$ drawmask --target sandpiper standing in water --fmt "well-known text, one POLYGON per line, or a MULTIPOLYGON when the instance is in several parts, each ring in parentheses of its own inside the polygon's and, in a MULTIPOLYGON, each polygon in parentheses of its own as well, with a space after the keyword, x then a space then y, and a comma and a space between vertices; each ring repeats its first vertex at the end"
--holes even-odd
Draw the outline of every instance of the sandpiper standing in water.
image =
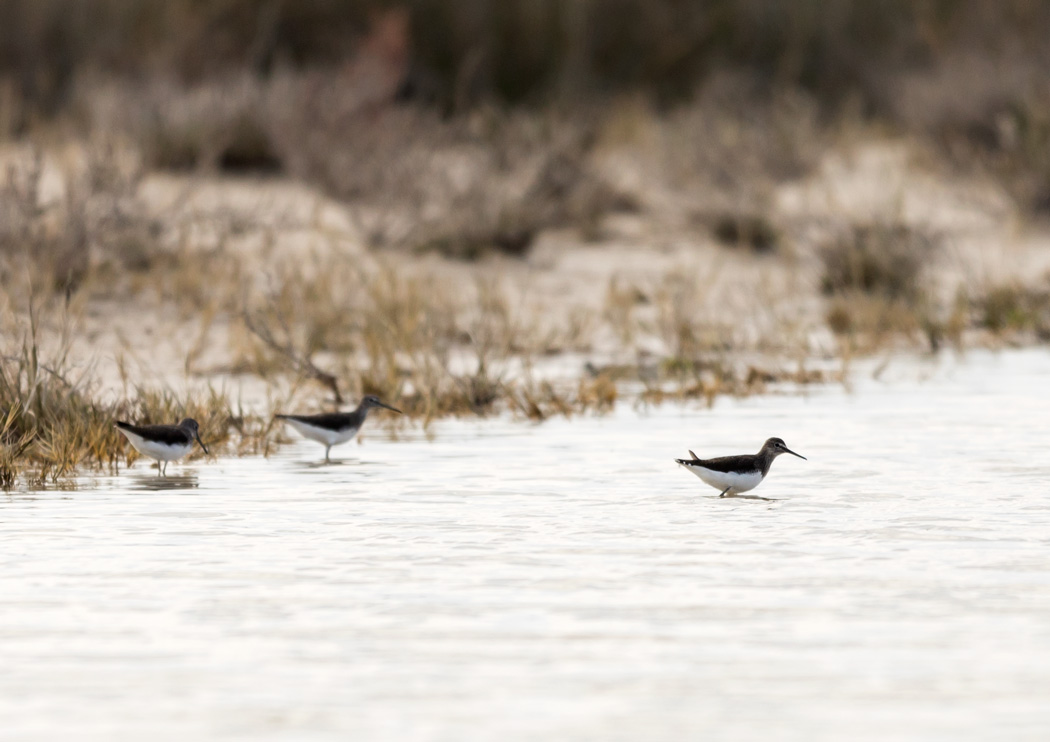
POLYGON ((157 425, 137 426, 120 420, 115 423, 116 428, 124 435, 138 452, 158 461, 158 476, 166 474, 166 464, 170 461, 177 460, 189 454, 195 441, 199 444, 206 454, 210 453, 199 437, 199 425, 194 419, 186 418, 177 425, 157 425))
POLYGON ((692 459, 676 459, 677 463, 683 466, 707 484, 722 491, 719 496, 734 495, 752 490, 760 484, 767 474, 774 459, 781 454, 788 453, 805 460, 805 457, 789 449, 781 438, 774 437, 768 439, 757 454, 729 456, 703 460, 690 450, 692 459))
POLYGON ((400 410, 384 403, 372 394, 364 397, 359 405, 354 411, 345 413, 329 413, 310 415, 289 415, 279 414, 274 416, 289 423, 304 437, 318 442, 326 446, 325 461, 330 461, 329 455, 331 447, 351 440, 362 426, 370 409, 376 406, 402 414, 400 410))

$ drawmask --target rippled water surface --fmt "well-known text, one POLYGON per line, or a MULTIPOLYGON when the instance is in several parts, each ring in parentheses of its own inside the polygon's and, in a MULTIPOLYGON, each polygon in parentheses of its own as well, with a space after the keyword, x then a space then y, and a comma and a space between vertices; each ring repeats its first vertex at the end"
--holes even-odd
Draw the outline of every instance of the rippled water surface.
POLYGON ((1024 351, 923 364, 892 364, 879 379, 807 394, 719 401, 714 408, 672 406, 536 425, 505 421, 442 423, 432 441, 415 432, 394 441, 375 431, 362 444, 335 449, 343 463, 318 467, 322 447, 304 441, 271 458, 171 465, 161 483, 143 461, 117 476, 83 479, 78 490, 0 493, 0 722, 3 740, 389 739, 394 740, 969 739, 1050 740, 1050 353, 1024 351), (775 500, 723 499, 670 460, 692 448, 702 455, 751 452, 773 434, 810 459, 780 458, 757 493, 775 500))

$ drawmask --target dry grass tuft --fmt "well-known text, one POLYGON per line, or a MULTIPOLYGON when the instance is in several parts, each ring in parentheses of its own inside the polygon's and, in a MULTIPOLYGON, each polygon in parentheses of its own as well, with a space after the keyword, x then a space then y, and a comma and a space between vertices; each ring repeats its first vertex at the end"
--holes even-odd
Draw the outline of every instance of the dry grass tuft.
POLYGON ((821 287, 826 296, 852 292, 910 303, 918 301, 924 294, 923 273, 940 244, 939 238, 932 233, 901 223, 876 223, 852 224, 847 231, 833 240, 822 249, 820 254, 823 264, 821 287))
POLYGON ((996 285, 989 288, 985 294, 973 302, 979 325, 984 328, 998 335, 1027 332, 1033 333, 1042 341, 1050 340, 1050 276, 1046 276, 1039 286, 1025 286, 1017 282, 996 285))
POLYGON ((921 312, 913 305, 900 299, 888 298, 884 296, 853 292, 836 296, 831 299, 826 316, 827 323, 835 334, 850 339, 853 351, 870 352, 898 340, 910 338, 923 329, 921 312))
POLYGON ((956 167, 982 174, 992 173, 1012 196, 1023 214, 1042 219, 1050 218, 1050 91, 1038 82, 1042 77, 1046 60, 1015 60, 1013 64, 982 75, 958 71, 947 84, 952 105, 937 117, 927 133, 938 148, 956 167), (956 110, 962 101, 966 101, 964 110, 956 110))
POLYGON ((276 174, 284 170, 284 153, 279 149, 274 120, 267 103, 265 86, 249 75, 215 79, 189 90, 168 81, 155 80, 149 85, 136 88, 134 96, 122 97, 124 126, 128 126, 128 112, 135 114, 130 121, 131 132, 140 143, 145 163, 153 168, 167 170, 221 170, 232 173, 276 174))
POLYGON ((67 317, 56 348, 44 350, 37 307, 31 303, 20 340, 3 348, 0 358, 0 487, 11 488, 21 477, 32 483, 54 482, 85 467, 116 469, 122 460, 130 465, 138 456, 113 425, 118 420, 129 420, 140 424, 171 423, 188 416, 201 423, 201 435, 214 455, 232 451, 245 453, 269 451, 270 417, 233 411, 226 393, 209 387, 203 394, 177 395, 170 391, 137 387, 119 399, 102 398, 90 368, 79 368, 71 361, 69 341, 74 330, 67 317), (230 435, 231 426, 241 434, 236 442, 230 435))
POLYGON ((69 165, 61 192, 49 193, 45 189, 46 164, 40 151, 29 152, 9 166, 0 185, 0 278, 6 287, 22 286, 27 275, 34 284, 51 291, 69 294, 77 290, 91 272, 106 268, 135 272, 149 267, 158 225, 142 211, 134 197, 140 175, 137 169, 123 166, 120 158, 110 147, 100 146, 87 149, 85 162, 69 165))
POLYGON ((768 218, 758 214, 725 212, 716 216, 711 227, 713 235, 722 244, 728 247, 746 249, 757 254, 773 253, 780 246, 782 239, 780 232, 768 218))

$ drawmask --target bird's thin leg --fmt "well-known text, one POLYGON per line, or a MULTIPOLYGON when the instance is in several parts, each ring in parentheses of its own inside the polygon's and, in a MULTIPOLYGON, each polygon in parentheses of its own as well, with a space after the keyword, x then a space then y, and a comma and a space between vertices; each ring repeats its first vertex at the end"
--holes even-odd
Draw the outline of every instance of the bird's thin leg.
POLYGON ((720 493, 719 497, 723 497, 727 494, 731 488, 732 490, 732 486, 731 486, 729 487, 728 487, 720 493))
POLYGON ((166 476, 166 461, 162 462, 158 460, 158 476, 166 476))
POLYGON ((329 457, 331 446, 327 446, 326 448, 325 459, 326 463, 330 463, 330 457, 329 457))

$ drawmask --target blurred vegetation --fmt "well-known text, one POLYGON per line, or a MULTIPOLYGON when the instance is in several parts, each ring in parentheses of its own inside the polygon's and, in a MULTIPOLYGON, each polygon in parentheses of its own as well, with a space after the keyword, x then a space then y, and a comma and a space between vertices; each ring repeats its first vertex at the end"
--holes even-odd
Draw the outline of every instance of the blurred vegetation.
POLYGON ((995 333, 1002 334, 1013 332, 1032 332, 1041 341, 1045 342, 1050 339, 1050 275, 1046 275, 1041 282, 1031 286, 1025 286, 1015 282, 993 285, 974 301, 978 316, 977 320, 981 325, 995 333))
POLYGON ((939 245, 937 236, 901 223, 874 222, 853 224, 844 233, 831 240, 820 252, 824 268, 821 282, 822 291, 827 295, 851 291, 914 302, 923 294, 922 272, 939 245))
MULTIPOLYGON (((578 113, 593 104, 641 93, 655 109, 673 115, 676 104, 694 102, 719 76, 734 75, 733 94, 718 103, 744 120, 791 90, 813 101, 821 121, 834 121, 843 111, 884 120, 925 137, 957 164, 997 175, 1026 212, 1050 215, 1050 96, 1043 73, 1050 61, 1050 2, 1035 0, 424 0, 6 0, 0 4, 0 138, 17 138, 58 117, 132 134, 149 166, 171 169, 221 168, 230 171, 283 172, 310 180, 346 200, 387 187, 401 193, 419 166, 418 150, 483 141, 503 149, 505 132, 534 151, 566 146, 540 134, 528 139, 490 113, 494 104, 578 113), (99 80, 123 87, 125 94, 109 116, 99 116, 99 80), (478 111, 489 117, 466 130, 447 123, 478 111), (410 113, 390 114, 394 102, 414 104, 410 113), (380 109, 387 120, 374 126, 380 109)), ((512 254, 527 246, 535 229, 565 221, 559 192, 548 190, 554 201, 525 216, 501 201, 478 216, 478 233, 449 241, 447 224, 427 225, 433 247, 454 254, 473 255, 493 243, 512 254)), ((778 236, 758 220, 704 215, 722 242, 770 250, 778 236)), ((575 192, 572 218, 584 222, 621 194, 575 192)), ((507 162, 493 163, 509 173, 528 167, 513 141, 507 162)), ((763 140, 775 137, 768 120, 756 129, 763 140)), ((583 131, 577 144, 585 152, 590 132, 583 131)))
POLYGON ((457 0, 210 0, 7 0, 0 4, 0 72, 6 95, 23 101, 27 113, 45 116, 63 107, 77 74, 101 73, 136 76, 162 71, 187 82, 245 70, 264 76, 279 68, 301 68, 338 64, 385 35, 388 55, 401 54, 408 61, 400 93, 441 101, 446 106, 464 106, 490 95, 512 102, 562 95, 644 88, 667 100, 694 92, 697 81, 719 67, 746 68, 770 82, 804 87, 828 101, 859 94, 869 108, 885 103, 885 77, 958 50, 1000 52, 1006 47, 1045 48, 1050 4, 1039 0, 734 0, 457 0))
MULTIPOLYGON (((250 374, 275 388, 288 377, 328 392, 335 403, 374 392, 419 419, 510 410, 534 419, 609 408, 626 382, 648 400, 755 393, 774 383, 811 383, 831 378, 804 366, 762 368, 733 355, 742 351, 802 358, 815 347, 791 300, 808 285, 747 284, 754 313, 735 323, 704 290, 716 278, 687 265, 654 280, 630 276, 610 281, 603 306, 548 318, 494 282, 437 290, 431 279, 392 270, 410 252, 431 252, 462 261, 527 254, 546 232, 575 230, 565 244, 625 240, 667 245, 698 237, 722 246, 724 263, 794 261, 801 276, 811 255, 823 320, 845 357, 910 339, 934 350, 980 332, 999 342, 1050 339, 1050 278, 939 292, 935 280, 946 237, 931 227, 883 215, 786 218, 775 206, 779 186, 813 173, 826 154, 857 132, 909 136, 934 169, 948 167, 995 176, 1024 216, 1050 215, 1050 1, 1041 0, 139 0, 3 0, 0 4, 0 141, 15 141, 0 172, 0 301, 11 316, 34 302, 154 302, 179 320, 199 323, 199 337, 185 361, 186 372, 250 374), (231 248, 250 232, 272 239, 270 222, 236 212, 157 211, 141 188, 155 170, 277 174, 312 184, 340 200, 366 246, 401 248, 390 263, 350 260, 338 249, 322 262, 268 263, 264 281, 255 258, 231 248), (604 331, 638 359, 590 363, 571 387, 553 384, 533 367, 558 352, 590 353, 604 331), (211 324, 228 331, 228 369, 200 359, 211 324)), ((113 417, 170 422, 192 409, 220 450, 265 450, 275 436, 268 414, 245 413, 220 394, 173 395, 126 388, 117 400, 102 401, 90 375, 73 374, 64 338, 56 351, 30 310, 0 352, 0 488, 31 470, 53 479, 86 464, 113 466, 134 456, 112 429, 113 417)))
MULTIPOLYGON (((579 112, 596 103, 640 93, 659 111, 693 101, 719 75, 736 74, 736 108, 797 91, 815 103, 822 121, 834 121, 843 111, 884 120, 923 136, 948 155, 948 162, 997 175, 1026 212, 1050 215, 1050 96, 1043 73, 1050 61, 1050 3, 1038 0, 395 0, 4 0, 0 5, 0 139, 23 137, 44 123, 63 117, 105 129, 123 116, 119 131, 131 129, 150 166, 175 169, 217 167, 232 171, 286 172, 318 183, 344 199, 400 177, 389 156, 429 126, 423 146, 483 139, 507 127, 477 124, 471 132, 443 129, 441 121, 507 104, 579 112), (129 97, 116 105, 117 115, 98 121, 99 80, 123 86, 129 97), (397 101, 425 111, 375 127, 375 113, 397 101), (304 125, 320 136, 303 137, 304 125)), ((479 243, 503 243, 511 253, 530 242, 531 220, 546 226, 563 218, 546 206, 536 220, 496 205, 480 218, 485 225, 451 253, 474 254, 479 243)), ((718 239, 763 250, 772 244, 768 230, 722 219, 718 239)), ((439 224, 433 242, 440 249, 449 242, 439 224)), ((595 209, 584 203, 576 216, 585 220, 595 209)))
POLYGON ((140 456, 115 430, 115 420, 129 419, 146 424, 167 422, 189 416, 201 422, 201 434, 213 455, 225 453, 267 453, 272 443, 269 437, 273 424, 270 416, 248 415, 234 407, 225 395, 214 389, 180 397, 170 392, 137 387, 127 390, 119 400, 100 393, 91 368, 80 366, 71 359, 69 324, 60 330, 57 346, 47 349, 41 345, 40 309, 31 302, 19 337, 3 349, 10 352, 0 356, 0 489, 11 489, 21 478, 36 486, 74 475, 82 466, 115 470, 123 461, 130 465, 140 456))

